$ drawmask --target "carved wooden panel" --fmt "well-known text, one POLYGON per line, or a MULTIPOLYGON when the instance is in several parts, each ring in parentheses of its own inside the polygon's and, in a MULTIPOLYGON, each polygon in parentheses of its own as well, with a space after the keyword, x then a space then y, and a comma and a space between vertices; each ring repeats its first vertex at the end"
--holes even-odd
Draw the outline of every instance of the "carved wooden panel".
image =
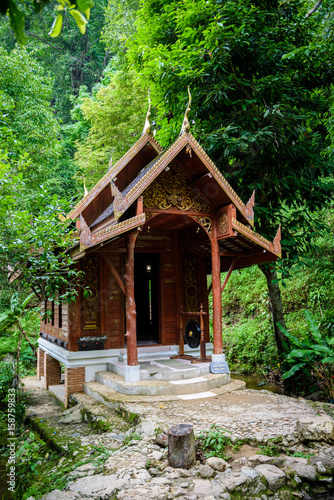
POLYGON ((81 312, 81 320, 82 330, 95 330, 99 329, 99 257, 90 256, 82 259, 82 270, 85 274, 83 281, 83 286, 88 286, 90 290, 90 294, 86 298, 82 293, 81 312))
POLYGON ((184 286, 185 312, 198 312, 200 308, 199 290, 198 275, 198 260, 196 256, 188 255, 183 257, 184 286))
POLYGON ((164 171, 144 192, 144 207, 149 208, 158 207, 156 208, 167 210, 168 208, 175 207, 182 211, 192 210, 198 212, 210 213, 210 207, 197 190, 192 186, 187 186, 187 179, 182 169, 176 164, 172 163, 169 167, 169 169, 164 171))

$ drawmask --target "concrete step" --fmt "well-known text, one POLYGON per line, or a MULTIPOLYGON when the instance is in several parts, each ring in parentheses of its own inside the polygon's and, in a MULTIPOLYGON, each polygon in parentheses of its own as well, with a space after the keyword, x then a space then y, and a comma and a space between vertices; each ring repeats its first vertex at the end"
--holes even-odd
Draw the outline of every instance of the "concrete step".
POLYGON ((148 402, 159 402, 170 401, 183 399, 197 399, 214 397, 245 388, 245 382, 233 379, 228 383, 210 391, 184 395, 160 395, 156 396, 134 395, 129 395, 120 393, 111 388, 97 382, 87 382, 84 386, 84 392, 99 402, 112 409, 118 408, 120 404, 148 402))
MULTIPOLYGON (((210 373, 210 363, 201 363, 193 364, 189 361, 183 360, 171 360, 157 359, 159 360, 141 361, 139 362, 140 366, 140 374, 141 380, 166 380, 170 381, 175 380, 184 380, 199 377, 210 373)), ((124 378, 125 376, 125 364, 121 362, 112 362, 107 364, 107 370, 124 378)))
POLYGON ((191 394, 209 391, 222 386, 230 382, 230 374, 207 374, 203 376, 194 378, 179 380, 142 380, 136 383, 129 383, 125 382, 123 377, 109 371, 96 372, 96 382, 122 394, 131 395, 155 396, 162 395, 178 395, 191 394))
MULTIPOLYGON (((174 356, 178 355, 178 346, 158 346, 154 346, 140 347, 138 349, 138 361, 144 361, 164 359, 169 359, 174 356)), ((127 349, 120 349, 119 360, 120 362, 127 363, 127 349)))

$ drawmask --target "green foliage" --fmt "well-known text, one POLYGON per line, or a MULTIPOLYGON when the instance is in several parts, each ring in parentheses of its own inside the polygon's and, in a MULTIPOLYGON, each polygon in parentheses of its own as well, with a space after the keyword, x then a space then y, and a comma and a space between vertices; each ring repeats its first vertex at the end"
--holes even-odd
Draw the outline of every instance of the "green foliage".
POLYGON ((118 58, 123 61, 125 54, 126 41, 135 34, 135 19, 139 4, 139 0, 109 0, 108 4, 105 10, 105 24, 102 33, 102 39, 106 44, 106 45, 112 52, 117 54, 118 58))
POLYGON ((323 388, 329 398, 334 400, 334 338, 322 335, 314 318, 310 312, 305 310, 305 318, 309 329, 309 333, 308 337, 302 339, 298 339, 280 325, 279 326, 289 341, 292 348, 284 361, 291 368, 283 373, 283 379, 287 379, 295 375, 297 371, 302 371, 303 376, 313 373, 317 379, 319 386, 323 388))
MULTIPOLYGON (((72 260, 67 249, 73 245, 73 231, 71 227, 71 221, 61 221, 59 217, 67 206, 54 195, 51 199, 42 187, 29 200, 22 177, 0 172, 0 192, 1 196, 0 213, 0 267, 4 276, 8 275, 8 268, 10 264, 10 279, 17 273, 22 287, 27 290, 33 290, 40 300, 60 296, 64 300, 73 300, 77 293, 76 286, 80 274, 73 266, 72 260)), ((17 286, 14 280, 12 286, 17 286)))
POLYGON ((226 455, 226 446, 233 446, 230 435, 229 437, 230 432, 214 424, 213 424, 209 431, 203 432, 197 437, 200 441, 200 445, 204 452, 207 458, 213 456, 222 458, 226 460, 230 459, 230 455, 226 455))
POLYGON ((107 171, 110 157, 113 165, 127 151, 140 136, 144 125, 145 115, 148 105, 147 96, 138 83, 133 72, 112 72, 108 71, 103 84, 95 88, 91 98, 86 97, 86 89, 82 89, 82 93, 79 97, 80 101, 80 109, 83 115, 81 130, 84 130, 85 123, 89 122, 89 132, 87 136, 77 142, 77 150, 75 158, 80 168, 79 176, 86 179, 87 187, 91 188, 107 171))
POLYGON ((279 447, 270 441, 268 441, 267 445, 263 446, 259 446, 260 450, 258 453, 258 454, 262 454, 270 457, 274 457, 279 455, 279 447))
POLYGON ((0 48, 0 90, 1 100, 0 119, 3 133, 0 139, 0 152, 6 156, 3 160, 11 163, 11 173, 17 174, 22 173, 28 180, 29 186, 36 189, 40 183, 51 177, 49 169, 54 163, 59 152, 58 142, 59 126, 50 105, 51 89, 51 82, 44 74, 41 66, 23 49, 15 49, 8 55, 4 49, 0 48))
POLYGON ((165 146, 179 132, 187 97, 186 88, 190 86, 193 95, 192 117, 195 121, 192 131, 238 193, 247 200, 255 188, 257 203, 255 214, 259 232, 273 238, 280 220, 284 221, 283 253, 292 263, 294 256, 309 246, 316 224, 311 213, 329 191, 323 190, 322 177, 332 170, 332 164, 320 154, 327 145, 325 122, 332 71, 319 57, 318 49, 309 43, 314 39, 317 26, 316 16, 305 20, 305 5, 298 0, 283 4, 278 2, 220 2, 202 0, 179 2, 175 0, 160 1, 144 0, 137 16, 137 34, 128 41, 130 60, 140 74, 144 84, 150 87, 159 115, 159 129, 157 137, 165 146))
MULTIPOLYGON (((9 15, 11 29, 12 29, 18 42, 24 45, 27 43, 27 38, 24 31, 25 27, 25 17, 32 14, 32 12, 39 12, 43 10, 45 6, 51 2, 51 0, 29 0, 23 7, 20 2, 16 2, 13 0, 5 0, 1 2, 0 13, 5 14, 9 15)), ((52 37, 57 37, 61 30, 64 15, 69 12, 75 20, 78 28, 82 34, 85 34, 86 29, 86 25, 90 16, 90 10, 94 5, 93 0, 77 0, 73 3, 68 0, 59 0, 56 9, 58 13, 48 34, 52 37)))

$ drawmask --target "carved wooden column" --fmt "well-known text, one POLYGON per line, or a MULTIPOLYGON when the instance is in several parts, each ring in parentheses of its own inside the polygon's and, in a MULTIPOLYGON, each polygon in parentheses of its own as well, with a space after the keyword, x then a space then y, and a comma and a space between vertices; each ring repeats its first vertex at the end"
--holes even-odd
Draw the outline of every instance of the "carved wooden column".
POLYGON ((213 308, 213 339, 214 347, 213 354, 219 355, 223 353, 222 330, 222 311, 221 292, 220 263, 220 257, 219 244, 217 238, 218 235, 217 218, 213 216, 211 249, 212 265, 212 286, 213 308))
POLYGON ((126 303, 126 326, 127 356, 127 364, 125 374, 125 380, 128 382, 136 382, 140 380, 140 368, 138 364, 137 342, 136 329, 136 310, 135 297, 134 274, 134 249, 136 240, 138 233, 134 233, 126 237, 126 260, 124 280, 125 281, 126 303))

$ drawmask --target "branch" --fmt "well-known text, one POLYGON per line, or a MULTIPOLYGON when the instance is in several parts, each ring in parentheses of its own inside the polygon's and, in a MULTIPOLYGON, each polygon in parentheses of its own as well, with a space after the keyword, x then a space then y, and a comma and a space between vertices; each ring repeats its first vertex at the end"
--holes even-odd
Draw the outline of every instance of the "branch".
MULTIPOLYGON (((61 52, 62 51, 62 47, 59 46, 56 41, 46 39, 40 36, 30 32, 26 32, 25 34, 30 37, 33 37, 37 39, 43 43, 50 45, 57 50, 61 52)), ((65 47, 70 48, 69 44, 63 41, 62 42, 62 43, 65 47)))
POLYGON ((316 4, 314 5, 312 9, 309 10, 305 17, 308 18, 318 9, 322 2, 322 0, 318 0, 316 4))
POLYGON ((21 332, 24 336, 26 340, 30 346, 34 354, 35 357, 36 355, 36 349, 30 341, 28 337, 19 320, 17 319, 16 321, 21 332))

